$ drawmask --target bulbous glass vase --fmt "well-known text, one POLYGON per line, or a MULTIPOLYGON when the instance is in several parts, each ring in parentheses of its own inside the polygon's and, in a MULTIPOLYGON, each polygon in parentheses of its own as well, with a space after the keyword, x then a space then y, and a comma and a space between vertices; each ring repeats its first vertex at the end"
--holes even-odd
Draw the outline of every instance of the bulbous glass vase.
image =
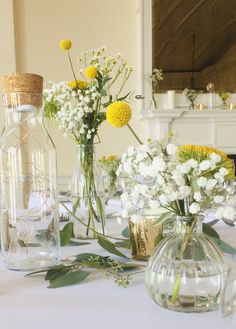
POLYGON ((174 233, 167 235, 157 247, 150 259, 146 269, 146 286, 153 300, 160 306, 171 310, 183 312, 201 312, 213 310, 219 306, 227 270, 227 265, 224 257, 221 251, 212 238, 202 233, 202 222, 200 218, 177 217, 174 233))

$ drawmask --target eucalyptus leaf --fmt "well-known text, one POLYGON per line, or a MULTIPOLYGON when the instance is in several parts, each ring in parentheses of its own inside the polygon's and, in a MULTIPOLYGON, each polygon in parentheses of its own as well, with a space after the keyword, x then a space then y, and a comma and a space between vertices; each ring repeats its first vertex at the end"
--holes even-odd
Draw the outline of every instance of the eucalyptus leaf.
POLYGON ((220 241, 220 237, 219 235, 216 231, 216 230, 212 228, 212 227, 205 223, 203 223, 203 233, 204 233, 209 236, 215 239, 220 241))
POLYGON ((236 254, 236 249, 230 245, 225 242, 221 240, 220 245, 220 247, 224 253, 227 253, 232 255, 236 254))
POLYGON ((122 247, 126 249, 131 249, 131 244, 129 239, 124 239, 121 241, 119 241, 114 244, 118 247, 122 247))
POLYGON ((54 280, 50 281, 50 286, 49 284, 48 288, 56 288, 66 286, 73 285, 85 280, 91 273, 91 272, 80 270, 81 271, 76 271, 67 273, 63 276, 61 276, 57 278, 54 280))
POLYGON ((126 227, 126 228, 122 230, 121 235, 126 238, 129 239, 130 238, 129 227, 126 227))
POLYGON ((45 277, 46 282, 47 280, 51 281, 65 275, 66 273, 70 271, 70 266, 64 266, 63 264, 59 264, 61 265, 56 266, 53 268, 47 271, 47 273, 45 277))
POLYGON ((117 249, 115 244, 110 241, 103 236, 102 235, 98 235, 97 238, 97 240, 100 246, 106 250, 110 253, 121 257, 128 258, 127 256, 122 253, 117 249))
POLYGON ((79 246, 88 245, 91 243, 89 242, 84 242, 80 241, 70 240, 69 243, 69 245, 74 246, 79 246))
POLYGON ((155 221, 155 225, 160 225, 167 221, 171 216, 172 214, 169 212, 165 212, 167 213, 164 213, 155 221))
POLYGON ((93 253, 82 253, 80 254, 79 254, 75 256, 77 260, 82 261, 86 261, 92 258, 96 258, 99 260, 97 261, 102 261, 103 259, 107 259, 108 257, 107 255, 106 257, 93 253))
POLYGON ((66 246, 70 241, 73 236, 73 224, 71 223, 67 223, 64 227, 60 232, 60 242, 61 246, 66 246))

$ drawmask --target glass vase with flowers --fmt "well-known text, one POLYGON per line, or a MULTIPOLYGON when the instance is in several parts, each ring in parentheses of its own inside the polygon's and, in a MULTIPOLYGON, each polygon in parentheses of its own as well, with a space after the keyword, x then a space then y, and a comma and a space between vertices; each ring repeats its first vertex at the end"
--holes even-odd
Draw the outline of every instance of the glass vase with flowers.
MULTIPOLYGON (((224 182, 233 177, 233 163, 225 154, 215 149, 193 145, 186 145, 179 148, 173 144, 163 141, 132 147, 122 156, 118 174, 123 190, 122 198, 124 207, 124 216, 142 211, 147 208, 151 209, 160 207, 165 210, 156 222, 156 226, 165 223, 170 217, 175 218, 175 230, 164 238, 157 246, 149 261, 146 271, 146 282, 148 290, 156 303, 163 307, 177 311, 192 312, 200 312, 214 309, 219 306, 226 270, 226 264, 222 252, 213 239, 206 236, 205 233, 212 235, 212 229, 202 221, 205 210, 222 204, 227 198, 227 191, 224 182)), ((231 215, 235 217, 235 211, 232 207, 231 215)))
POLYGON ((106 118, 106 112, 110 109, 119 113, 122 120, 128 122, 131 116, 131 110, 130 105, 126 102, 131 96, 130 92, 124 93, 125 86, 133 70, 119 54, 113 57, 105 55, 105 47, 87 52, 83 52, 79 58, 79 62, 82 67, 79 72, 79 76, 81 80, 77 79, 70 55, 70 49, 72 45, 71 40, 61 40, 60 47, 67 52, 69 61, 72 71, 74 80, 67 82, 53 83, 44 90, 45 108, 45 113, 46 117, 53 119, 57 124, 59 128, 63 130, 65 136, 70 137, 78 146, 77 164, 72 179, 71 189, 73 200, 73 214, 81 221, 79 222, 74 217, 74 233, 76 237, 83 238, 96 238, 96 232, 105 234, 106 223, 104 205, 104 191, 101 173, 99 166, 95 159, 94 151, 96 142, 100 141, 98 134, 98 130, 100 126, 106 118))

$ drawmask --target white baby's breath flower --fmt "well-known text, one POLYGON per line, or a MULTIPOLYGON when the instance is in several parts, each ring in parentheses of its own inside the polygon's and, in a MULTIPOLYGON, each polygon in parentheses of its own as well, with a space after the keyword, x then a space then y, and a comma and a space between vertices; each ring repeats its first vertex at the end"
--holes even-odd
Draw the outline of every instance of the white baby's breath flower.
POLYGON ((219 174, 224 177, 224 176, 228 175, 228 171, 225 167, 221 167, 219 171, 219 174))
POLYGON ((197 181, 198 186, 201 187, 205 187, 207 184, 207 178, 205 177, 200 177, 197 181))
POLYGON ((194 195, 194 199, 198 202, 200 202, 202 198, 202 196, 200 192, 195 192, 194 195))
POLYGON ((191 159, 187 161, 187 163, 190 167, 194 169, 197 168, 198 164, 198 163, 195 159, 191 159))
POLYGON ((213 200, 216 204, 219 204, 223 202, 224 200, 224 196, 218 195, 214 197, 213 200))
POLYGON ((176 145, 172 143, 171 143, 166 146, 166 150, 168 155, 175 155, 177 151, 177 149, 178 149, 176 145))
POLYGON ((192 214, 197 214, 200 210, 200 205, 197 203, 192 203, 189 208, 189 212, 192 214))
POLYGON ((221 160, 221 156, 217 154, 214 152, 210 154, 210 159, 215 163, 219 163, 221 160))
POLYGON ((215 179, 209 179, 206 185, 206 190, 213 190, 217 183, 217 180, 215 179))
POLYGON ((211 166, 211 162, 208 160, 203 160, 199 165, 200 169, 203 171, 204 171, 208 170, 211 166))
POLYGON ((168 204, 169 200, 167 196, 167 195, 162 194, 162 195, 159 196, 159 201, 161 205, 166 206, 168 204))
POLYGON ((188 186, 180 186, 179 189, 179 199, 183 199, 187 198, 190 194, 191 192, 191 188, 188 186))

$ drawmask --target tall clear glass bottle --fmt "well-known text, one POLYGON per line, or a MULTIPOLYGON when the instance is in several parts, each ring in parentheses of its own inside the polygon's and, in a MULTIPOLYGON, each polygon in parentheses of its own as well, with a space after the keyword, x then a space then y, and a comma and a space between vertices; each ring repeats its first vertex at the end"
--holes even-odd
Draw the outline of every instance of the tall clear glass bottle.
POLYGON ((47 268, 59 262, 59 226, 58 217, 57 182, 56 151, 54 145, 43 124, 42 93, 43 79, 40 75, 17 73, 8 75, 3 77, 3 101, 5 116, 5 126, 0 141, 0 177, 1 199, 1 248, 5 264, 9 269, 20 270, 30 270, 47 268))

